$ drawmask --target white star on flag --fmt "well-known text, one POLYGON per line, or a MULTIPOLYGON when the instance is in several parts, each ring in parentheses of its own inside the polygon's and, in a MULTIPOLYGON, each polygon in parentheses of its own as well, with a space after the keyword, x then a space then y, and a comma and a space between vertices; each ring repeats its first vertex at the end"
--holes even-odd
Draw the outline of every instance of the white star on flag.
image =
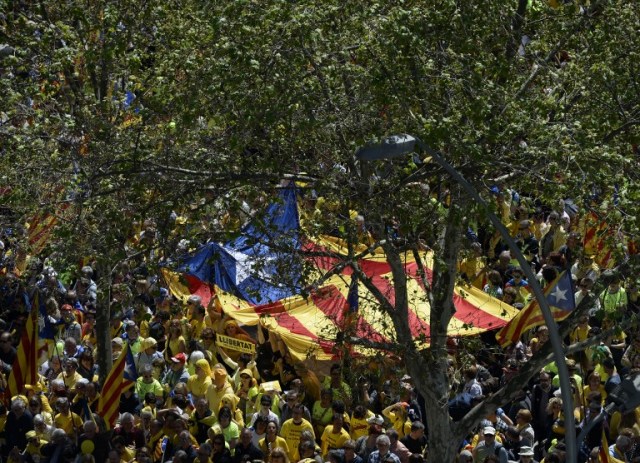
POLYGON ((567 291, 568 290, 561 290, 559 286, 556 286, 556 287, 553 293, 551 293, 551 295, 555 300, 557 304, 561 301, 566 301, 567 299, 566 295, 567 291))

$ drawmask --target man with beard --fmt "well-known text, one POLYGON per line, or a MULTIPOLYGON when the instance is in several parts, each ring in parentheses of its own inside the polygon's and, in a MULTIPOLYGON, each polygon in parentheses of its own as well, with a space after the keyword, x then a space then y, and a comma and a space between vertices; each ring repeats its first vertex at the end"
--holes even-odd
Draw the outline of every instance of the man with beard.
POLYGON ((384 422, 384 418, 380 415, 376 415, 366 420, 369 425, 368 435, 360 437, 356 442, 355 450, 358 455, 366 462, 371 454, 376 450, 376 440, 384 431, 382 426, 384 422))

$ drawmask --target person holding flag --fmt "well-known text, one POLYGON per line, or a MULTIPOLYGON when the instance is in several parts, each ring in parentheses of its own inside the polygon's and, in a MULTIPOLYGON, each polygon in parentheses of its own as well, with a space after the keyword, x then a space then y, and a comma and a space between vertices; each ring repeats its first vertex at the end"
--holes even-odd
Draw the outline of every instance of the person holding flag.
MULTIPOLYGON (((544 294, 552 312, 553 318, 558 321, 564 320, 576 307, 575 303, 573 283, 570 272, 564 271, 544 289, 544 294)), ((508 345, 517 343, 525 332, 530 329, 544 324, 544 318, 537 300, 533 300, 506 325, 496 334, 496 338, 503 347, 508 345)))

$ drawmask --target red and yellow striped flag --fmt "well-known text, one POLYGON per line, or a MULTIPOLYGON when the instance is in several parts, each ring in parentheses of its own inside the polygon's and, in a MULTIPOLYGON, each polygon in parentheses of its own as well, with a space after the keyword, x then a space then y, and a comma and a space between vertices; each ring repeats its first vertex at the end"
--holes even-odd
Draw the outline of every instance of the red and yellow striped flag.
POLYGON ((113 365, 111 370, 105 381, 96 411, 104 419, 108 429, 112 429, 119 414, 120 395, 134 384, 130 381, 124 379, 125 368, 127 365, 126 359, 129 346, 125 341, 125 345, 119 357, 113 365))
POLYGON ((605 431, 603 427, 602 434, 602 443, 599 450, 599 459, 600 463, 609 463, 609 451, 608 444, 605 431))
POLYGON ((10 398, 23 393, 25 384, 36 384, 38 381, 37 366, 38 356, 38 324, 39 302, 39 293, 36 292, 29 316, 23 329, 19 345, 18 345, 15 359, 12 366, 12 370, 7 381, 10 398))
MULTIPOLYGON (((571 311, 575 309, 575 304, 574 291, 570 273, 565 271, 552 282, 548 284, 544 290, 544 294, 553 316, 554 320, 560 321, 567 317, 571 311)), ((543 316, 538 302, 534 299, 505 326, 496 334, 496 338, 501 345, 504 346, 517 343, 523 333, 530 329, 545 323, 544 316, 543 316)))

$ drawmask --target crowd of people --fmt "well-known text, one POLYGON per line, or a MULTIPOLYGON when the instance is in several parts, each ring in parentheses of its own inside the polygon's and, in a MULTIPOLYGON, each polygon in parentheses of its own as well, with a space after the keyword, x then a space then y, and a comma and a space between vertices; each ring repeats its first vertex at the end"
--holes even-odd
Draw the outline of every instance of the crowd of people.
MULTIPOLYGON (((42 264, 19 275, 5 270, 0 287, 3 314, 0 341, 0 385, 6 391, 29 304, 39 294, 56 337, 39 366, 39 380, 14 397, 6 397, 6 408, 0 412, 1 453, 6 462, 105 462, 322 463, 422 463, 428 456, 427 438, 430 426, 439 426, 426 421, 425 405, 412 380, 395 361, 389 366, 384 359, 345 359, 330 366, 324 376, 305 362, 292 358, 280 337, 260 327, 255 332, 226 316, 214 302, 205 305, 200 297, 192 296, 184 303, 172 296, 159 279, 124 264, 114 270, 110 321, 111 347, 115 361, 125 347, 131 351, 138 379, 120 398, 118 421, 111 430, 97 411, 102 391, 97 362, 96 304, 97 300, 96 269, 87 264, 66 285, 52 267, 42 264), (241 341, 239 351, 217 342, 218 334, 241 341)), ((459 462, 564 462, 564 419, 574 419, 579 429, 599 414, 623 374, 636 373, 640 367, 640 337, 631 329, 623 329, 569 358, 575 416, 563 417, 556 365, 552 363, 532 379, 519 398, 489 414, 459 447, 459 462)), ((568 271, 576 283, 576 302, 589 293, 602 274, 593 252, 583 246, 580 217, 567 215, 564 206, 544 212, 518 205, 509 194, 495 194, 502 216, 543 287, 568 271)), ((504 385, 548 339, 548 328, 543 324, 504 350, 489 335, 481 348, 471 348, 461 339, 450 339, 450 414, 455 421, 477 401, 504 385)), ((468 252, 458 265, 461 279, 518 308, 532 300, 528 281, 497 234, 483 237, 470 230, 468 252)), ((614 326, 622 315, 638 310, 638 288, 613 271, 595 306, 575 325, 567 342, 580 342, 614 326)), ((580 448, 581 461, 596 461, 605 435, 612 444, 604 451, 622 462, 640 461, 640 410, 627 413, 615 412, 590 432, 580 448)))

